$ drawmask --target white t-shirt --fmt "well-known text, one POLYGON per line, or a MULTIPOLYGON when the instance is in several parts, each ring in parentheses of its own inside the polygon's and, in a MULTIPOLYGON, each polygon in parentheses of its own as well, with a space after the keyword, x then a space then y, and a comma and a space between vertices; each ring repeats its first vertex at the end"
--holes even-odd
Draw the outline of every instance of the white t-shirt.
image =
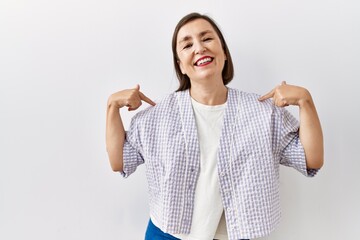
POLYGON ((218 157, 217 158, 221 131, 223 123, 223 119, 224 111, 226 107, 226 103, 221 105, 211 106, 202 104, 192 99, 192 104, 198 131, 198 136, 200 147, 200 172, 195 192, 194 209, 190 234, 186 235, 180 234, 174 234, 175 237, 185 240, 207 240, 216 238, 222 240, 228 239, 227 236, 225 220, 223 213, 223 205, 221 199, 220 190, 217 167, 218 157))

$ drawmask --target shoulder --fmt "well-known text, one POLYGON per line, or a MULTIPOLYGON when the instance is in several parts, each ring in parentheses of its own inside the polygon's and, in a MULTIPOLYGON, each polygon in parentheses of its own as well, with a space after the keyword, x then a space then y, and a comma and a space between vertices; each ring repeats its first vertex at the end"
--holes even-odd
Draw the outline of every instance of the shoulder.
POLYGON ((269 110, 274 110, 275 107, 271 99, 267 99, 267 100, 261 102, 258 100, 260 96, 260 95, 256 93, 246 92, 236 89, 232 88, 229 88, 229 98, 233 98, 234 103, 236 101, 239 106, 240 107, 245 108, 243 107, 248 108, 256 110, 266 109, 269 110))
POLYGON ((161 100, 157 101, 155 106, 148 106, 147 108, 136 113, 133 119, 139 121, 149 119, 155 119, 162 116, 166 115, 172 112, 176 109, 176 95, 179 93, 174 92, 169 94, 168 94, 160 99, 161 100))

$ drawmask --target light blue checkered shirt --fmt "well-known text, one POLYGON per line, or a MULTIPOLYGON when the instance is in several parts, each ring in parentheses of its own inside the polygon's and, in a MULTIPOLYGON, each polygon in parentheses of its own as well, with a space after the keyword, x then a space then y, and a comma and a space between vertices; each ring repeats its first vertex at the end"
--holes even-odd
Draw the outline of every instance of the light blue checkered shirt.
MULTIPOLYGON (((299 171, 306 176, 314 176, 318 170, 307 170, 304 152, 298 135, 299 123, 286 109, 275 107, 271 101, 258 102, 258 95, 246 93, 230 88, 228 90, 227 107, 224 114, 224 122, 220 142, 217 165, 221 196, 223 202, 229 239, 254 238, 267 235, 275 228, 280 218, 279 181, 279 168, 280 164, 292 167, 299 171)), ((126 133, 126 139, 123 152, 124 164, 123 176, 127 177, 134 172, 139 165, 145 162, 149 190, 150 208, 151 214, 164 232, 175 234, 189 234, 191 226, 196 182, 200 171, 200 153, 196 126, 189 90, 170 94, 155 106, 142 111, 136 114, 131 121, 130 129, 126 133)))

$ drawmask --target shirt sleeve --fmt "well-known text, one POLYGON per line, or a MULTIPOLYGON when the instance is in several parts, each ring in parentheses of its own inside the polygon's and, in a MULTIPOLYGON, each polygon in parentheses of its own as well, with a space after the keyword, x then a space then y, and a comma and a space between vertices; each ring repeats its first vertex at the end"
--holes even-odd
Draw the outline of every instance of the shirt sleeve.
POLYGON ((306 164, 305 152, 301 143, 299 135, 299 123, 297 119, 289 113, 286 109, 282 108, 281 121, 281 141, 280 148, 281 146, 280 155, 280 164, 287 166, 292 167, 301 173, 306 176, 311 177, 315 176, 319 169, 307 169, 306 164))
POLYGON ((125 140, 123 148, 123 171, 121 172, 122 176, 126 178, 132 174, 136 170, 138 166, 144 163, 144 160, 142 155, 141 152, 140 136, 138 124, 135 117, 134 117, 131 122, 129 130, 127 131, 126 132, 125 140))

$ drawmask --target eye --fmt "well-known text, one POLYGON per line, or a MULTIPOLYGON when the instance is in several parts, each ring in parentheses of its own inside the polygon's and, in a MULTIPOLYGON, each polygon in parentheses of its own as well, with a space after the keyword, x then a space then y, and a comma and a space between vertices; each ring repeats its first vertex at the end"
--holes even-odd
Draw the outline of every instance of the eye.
POLYGON ((210 37, 207 37, 202 40, 205 42, 210 41, 214 39, 210 37))
POLYGON ((192 47, 192 43, 190 43, 186 44, 183 48, 183 49, 187 49, 191 47, 192 47))

